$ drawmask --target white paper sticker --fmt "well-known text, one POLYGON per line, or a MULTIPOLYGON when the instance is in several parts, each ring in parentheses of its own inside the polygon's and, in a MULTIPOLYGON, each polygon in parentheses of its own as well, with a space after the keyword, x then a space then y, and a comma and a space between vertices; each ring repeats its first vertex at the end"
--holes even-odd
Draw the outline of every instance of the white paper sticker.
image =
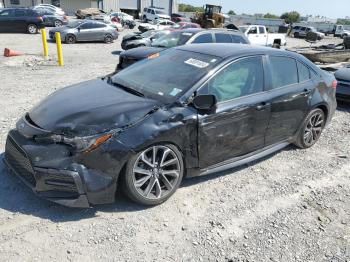
POLYGON ((184 62, 187 64, 194 66, 198 68, 204 68, 208 66, 210 64, 193 58, 191 58, 186 61, 184 62))

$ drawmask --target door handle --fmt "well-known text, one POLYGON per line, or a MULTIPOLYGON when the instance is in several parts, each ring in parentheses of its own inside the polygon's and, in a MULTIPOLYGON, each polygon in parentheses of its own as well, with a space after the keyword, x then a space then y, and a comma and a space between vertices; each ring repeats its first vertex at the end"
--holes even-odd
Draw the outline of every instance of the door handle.
POLYGON ((256 106, 256 110, 260 111, 263 110, 271 105, 270 103, 263 102, 261 103, 260 104, 256 106))
POLYGON ((311 93, 311 89, 303 89, 305 90, 301 93, 299 94, 302 96, 307 96, 311 93))

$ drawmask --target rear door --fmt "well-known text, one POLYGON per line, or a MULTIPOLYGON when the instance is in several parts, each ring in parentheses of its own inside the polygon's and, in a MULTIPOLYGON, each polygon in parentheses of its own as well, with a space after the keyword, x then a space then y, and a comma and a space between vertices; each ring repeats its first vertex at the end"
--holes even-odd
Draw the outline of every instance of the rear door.
POLYGON ((313 81, 311 80, 309 68, 304 65, 293 58, 282 56, 270 56, 268 60, 268 65, 269 79, 267 89, 270 95, 271 115, 265 141, 266 145, 270 145, 276 143, 287 140, 294 136, 304 119, 309 107, 309 99, 313 86, 313 81))
POLYGON ((10 19, 11 19, 11 23, 13 27, 18 32, 26 32, 27 28, 27 24, 28 14, 27 10, 23 9, 16 9, 15 8, 14 13, 10 19))
POLYGON ((264 79, 263 58, 260 56, 252 56, 239 59, 233 62, 212 77, 203 87, 198 90, 197 94, 212 94, 216 96, 218 102, 215 112, 207 113, 198 113, 198 146, 200 167, 203 168, 237 157, 244 155, 264 147, 264 138, 270 116, 270 106, 265 102, 268 97, 264 91, 264 79))
POLYGON ((94 22, 87 22, 79 26, 77 34, 77 40, 80 41, 91 41, 91 36, 93 32, 91 31, 93 27, 94 22))
POLYGON ((258 27, 259 39, 259 45, 266 46, 268 42, 268 35, 266 31, 266 28, 264 26, 260 26, 258 27))

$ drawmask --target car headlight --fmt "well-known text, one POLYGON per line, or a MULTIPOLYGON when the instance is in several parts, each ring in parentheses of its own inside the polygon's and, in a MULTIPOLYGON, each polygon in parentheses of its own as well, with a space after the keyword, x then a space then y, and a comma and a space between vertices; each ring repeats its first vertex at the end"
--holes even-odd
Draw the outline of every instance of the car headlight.
POLYGON ((73 147, 76 151, 77 152, 85 153, 89 153, 97 148, 107 141, 112 138, 114 133, 110 132, 108 133, 95 135, 91 136, 81 137, 77 137, 69 138, 62 135, 39 136, 35 137, 35 141, 42 143, 61 143, 69 145, 73 147))

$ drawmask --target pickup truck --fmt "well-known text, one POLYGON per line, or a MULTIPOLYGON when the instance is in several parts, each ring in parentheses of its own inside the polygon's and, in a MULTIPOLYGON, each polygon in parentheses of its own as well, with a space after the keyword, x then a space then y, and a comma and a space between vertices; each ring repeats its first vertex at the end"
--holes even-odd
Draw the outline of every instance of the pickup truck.
POLYGON ((280 48, 280 46, 285 45, 286 45, 286 38, 285 34, 269 33, 267 31, 266 27, 261 25, 248 25, 246 26, 240 26, 239 29, 241 31, 245 34, 250 41, 252 45, 271 46, 271 47, 280 48))

